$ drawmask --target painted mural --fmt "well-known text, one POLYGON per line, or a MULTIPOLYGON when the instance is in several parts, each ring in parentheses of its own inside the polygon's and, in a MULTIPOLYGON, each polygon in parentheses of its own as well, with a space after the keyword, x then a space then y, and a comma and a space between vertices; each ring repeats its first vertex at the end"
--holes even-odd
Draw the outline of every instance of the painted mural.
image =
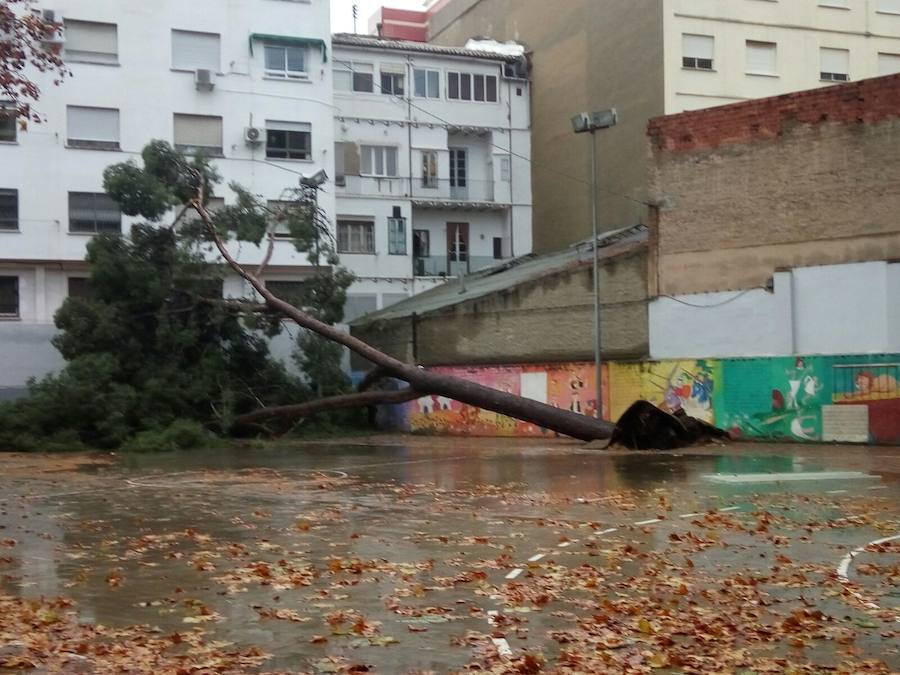
MULTIPOLYGON (((591 416, 595 415, 598 408, 595 391, 595 372, 593 364, 575 363, 547 366, 534 365, 468 368, 436 368, 435 371, 469 380, 498 390, 524 396, 560 408, 591 416)), ((535 425, 436 396, 428 396, 417 400, 408 406, 409 429, 414 432, 485 436, 546 436, 554 433, 535 425)), ((608 387, 608 372, 604 369, 604 384, 608 387)), ((608 401, 603 409, 609 411, 608 401)))
POLYGON ((618 419, 635 400, 646 400, 671 413, 683 410, 689 415, 711 423, 715 422, 713 401, 717 383, 721 378, 719 362, 708 360, 693 360, 689 361, 662 361, 635 363, 615 363, 611 365, 611 413, 613 419, 618 419))
MULTIPOLYGON (((710 360, 690 360, 603 364, 603 418, 616 420, 634 400, 645 399, 672 413, 680 410, 730 431, 738 439, 810 442, 851 442, 900 443, 900 355, 869 355, 861 356, 807 356, 710 360)), ((591 363, 436 369, 443 372, 589 416, 597 414, 594 367, 591 363)), ((402 427, 424 433, 500 436, 549 436, 553 433, 532 425, 458 403, 445 398, 429 396, 412 403, 406 409, 407 424, 402 427)))

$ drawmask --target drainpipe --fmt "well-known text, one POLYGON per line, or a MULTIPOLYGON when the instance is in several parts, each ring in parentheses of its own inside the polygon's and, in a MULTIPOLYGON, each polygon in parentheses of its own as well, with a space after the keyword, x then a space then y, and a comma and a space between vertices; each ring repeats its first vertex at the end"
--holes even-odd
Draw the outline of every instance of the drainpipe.
MULTIPOLYGON (((411 55, 407 55, 407 79, 406 83, 407 87, 406 93, 407 103, 407 117, 406 124, 408 132, 409 193, 410 201, 410 220, 409 227, 410 235, 409 246, 414 249, 413 227, 414 229, 413 206, 412 198, 413 196, 413 177, 414 173, 413 164, 412 135, 412 93, 414 84, 413 77, 413 61, 411 55)), ((415 295, 415 262, 414 255, 411 254, 409 259, 411 267, 412 290, 415 295)))
MULTIPOLYGON (((515 219, 514 215, 515 207, 513 169, 513 157, 512 153, 513 147, 512 95, 512 80, 507 78, 508 118, 508 140, 509 154, 508 158, 509 166, 509 179, 510 197, 509 220, 510 242, 510 257, 515 257, 514 250, 514 225, 515 219)), ((503 75, 503 66, 500 66, 501 76, 503 75)))

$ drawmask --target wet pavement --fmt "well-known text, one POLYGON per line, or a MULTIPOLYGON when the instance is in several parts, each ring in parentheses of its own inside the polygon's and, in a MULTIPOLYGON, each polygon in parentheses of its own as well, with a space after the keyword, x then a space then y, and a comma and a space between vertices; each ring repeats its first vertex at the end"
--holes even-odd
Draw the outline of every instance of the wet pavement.
MULTIPOLYGON (((900 672, 900 449, 800 446, 734 446, 664 454, 597 451, 573 443, 378 437, 255 449, 109 458, 0 455, 0 591, 8 600, 64 597, 78 624, 114 630, 137 626, 180 647, 185 636, 201 636, 210 651, 255 648, 260 662, 182 672, 510 672, 900 672)), ((62 650, 62 619, 43 620, 35 602, 25 620, 35 632, 57 630, 56 638, 38 644, 16 639, 11 617, 0 619, 0 662, 13 669, 26 663, 48 672, 105 672, 104 651, 88 646, 62 650)), ((152 669, 168 672, 160 660, 152 669)))

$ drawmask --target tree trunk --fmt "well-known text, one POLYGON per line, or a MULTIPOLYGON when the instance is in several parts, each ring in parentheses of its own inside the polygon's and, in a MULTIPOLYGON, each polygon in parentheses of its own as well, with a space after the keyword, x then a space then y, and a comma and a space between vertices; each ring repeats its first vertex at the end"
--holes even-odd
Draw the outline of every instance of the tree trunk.
POLYGON ((509 393, 503 392, 466 380, 425 370, 420 367, 402 362, 374 348, 361 340, 317 319, 274 295, 265 286, 260 278, 248 271, 235 260, 216 231, 211 218, 203 204, 202 195, 191 203, 200 217, 222 256, 231 268, 252 286, 270 308, 294 321, 298 325, 346 347, 371 362, 386 375, 406 382, 420 395, 439 395, 469 405, 512 417, 561 434, 587 441, 611 438, 615 425, 509 393))

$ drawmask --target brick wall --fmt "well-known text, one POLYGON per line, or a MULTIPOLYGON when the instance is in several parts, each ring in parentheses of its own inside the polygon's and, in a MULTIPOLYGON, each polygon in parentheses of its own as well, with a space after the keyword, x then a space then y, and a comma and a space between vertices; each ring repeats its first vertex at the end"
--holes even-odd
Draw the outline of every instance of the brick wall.
MULTIPOLYGON (((417 363, 427 366, 490 363, 535 363, 561 361, 588 360, 593 358, 593 322, 592 267, 588 264, 516 286, 512 288, 419 317, 417 321, 417 363)), ((602 343, 605 358, 641 358, 649 352, 646 288, 647 259, 645 247, 607 260, 601 266, 602 343)), ((403 360, 412 360, 412 329, 409 317, 352 327, 352 334, 403 360)), ((353 360, 354 369, 367 369, 361 360, 353 360)))
POLYGON ((872 123, 900 116, 900 74, 886 76, 701 110, 654 118, 648 123, 648 133, 655 149, 665 152, 677 152, 707 150, 730 144, 746 144, 780 137, 792 126, 798 124, 816 125, 828 122, 839 123, 872 123))
POLYGON ((654 283, 658 293, 670 295, 742 289, 765 285, 777 269, 900 258, 900 74, 655 119, 648 128, 652 158, 650 172, 651 193, 663 203, 651 235, 651 259, 657 262, 654 283))

